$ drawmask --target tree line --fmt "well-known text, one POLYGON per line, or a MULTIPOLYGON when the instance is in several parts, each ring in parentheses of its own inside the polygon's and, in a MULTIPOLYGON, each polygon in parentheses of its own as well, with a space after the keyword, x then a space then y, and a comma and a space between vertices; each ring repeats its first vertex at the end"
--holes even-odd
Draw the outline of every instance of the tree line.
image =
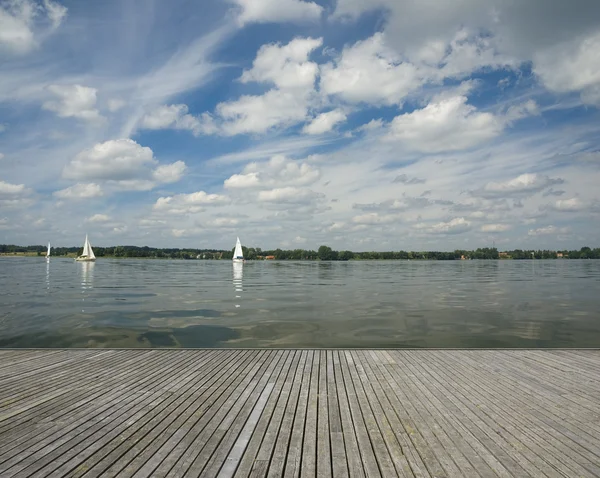
MULTIPOLYGON (((323 244, 317 251, 301 249, 287 250, 278 249, 270 250, 243 246, 244 257, 248 260, 274 259, 279 260, 311 260, 334 261, 363 260, 450 260, 473 259, 555 259, 559 258, 570 259, 600 259, 600 248, 583 247, 578 250, 516 250, 499 252, 497 248, 479 248, 475 250, 456 250, 451 252, 427 251, 354 252, 347 250, 337 251, 323 244)), ((146 246, 120 246, 102 247, 94 246, 94 252, 97 257, 110 257, 203 260, 232 260, 234 250, 204 249, 154 248, 146 246)), ((16 254, 23 253, 45 255, 46 245, 21 246, 0 244, 0 254, 16 254)), ((82 253, 82 247, 52 247, 52 256, 74 256, 82 253)))

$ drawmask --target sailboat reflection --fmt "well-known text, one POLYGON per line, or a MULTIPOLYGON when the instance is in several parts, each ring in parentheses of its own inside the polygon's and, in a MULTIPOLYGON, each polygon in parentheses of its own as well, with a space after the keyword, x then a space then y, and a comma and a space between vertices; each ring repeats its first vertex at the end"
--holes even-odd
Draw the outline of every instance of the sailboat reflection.
POLYGON ((49 258, 47 258, 46 265, 46 287, 48 291, 50 287, 50 262, 49 258))
MULTIPOLYGON (((93 288, 93 275, 95 264, 94 262, 80 262, 81 271, 82 273, 81 282, 82 302, 84 302, 87 295, 87 292, 93 288)), ((82 312, 85 312, 85 309, 83 308, 84 304, 82 304, 82 312)))
MULTIPOLYGON (((242 262, 233 262, 233 282, 235 293, 235 299, 241 299, 241 294, 243 291, 242 278, 243 280, 243 268, 244 266, 242 262)), ((241 306, 238 302, 235 306, 237 309, 241 306)))

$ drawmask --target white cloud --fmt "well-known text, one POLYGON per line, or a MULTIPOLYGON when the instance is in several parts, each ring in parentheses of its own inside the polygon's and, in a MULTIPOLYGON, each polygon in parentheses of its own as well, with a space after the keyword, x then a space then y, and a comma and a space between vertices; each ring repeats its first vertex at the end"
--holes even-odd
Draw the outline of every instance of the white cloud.
POLYGON ((15 196, 25 194, 27 194, 29 191, 24 184, 13 184, 0 180, 0 196, 15 196))
POLYGON ((296 22, 315 21, 319 19, 323 10, 322 7, 313 2, 300 0, 228 0, 238 5, 241 10, 238 17, 238 23, 243 24, 253 22, 263 23, 272 22, 296 22))
POLYGON ((366 225, 387 224, 397 222, 399 222, 399 217, 395 215, 391 215, 387 214, 381 215, 378 213, 374 212, 362 215, 356 216, 352 218, 352 222, 356 224, 366 225))
POLYGON ((512 226, 509 224, 486 224, 481 226, 481 231, 484 232, 504 232, 508 231, 512 229, 512 226))
POLYGON ((285 187, 281 188, 277 188, 269 190, 260 191, 258 195, 258 199, 260 202, 283 203, 295 204, 304 203, 309 203, 316 199, 322 198, 323 194, 312 192, 314 191, 308 189, 295 187, 285 187))
POLYGON ((566 234, 571 230, 567 227, 559 228, 553 225, 548 226, 536 229, 531 229, 527 232, 529 236, 551 235, 566 234))
POLYGON ((241 174, 235 174, 225 180, 224 185, 226 189, 238 189, 292 186, 305 186, 314 183, 320 176, 320 171, 306 162, 296 161, 287 158, 281 155, 277 155, 272 157, 269 161, 257 163, 251 163, 246 166, 241 174))
POLYGON ((155 169, 153 173, 153 178, 157 181, 161 183, 173 183, 179 181, 183 176, 187 169, 186 164, 182 161, 177 161, 171 164, 162 165, 155 169))
POLYGON ((72 85, 52 85, 48 86, 48 90, 59 99, 44 102, 42 107, 47 110, 55 112, 60 117, 66 118, 72 117, 88 121, 98 121, 104 119, 95 107, 97 98, 96 99, 97 89, 76 84, 72 85))
POLYGON ((137 179, 146 168, 157 164, 151 149, 147 147, 143 147, 131 139, 119 139, 97 144, 90 149, 81 152, 64 168, 63 175, 66 178, 81 180, 99 179, 106 180, 126 180, 137 179))
POLYGON ((543 175, 527 173, 510 180, 503 182, 491 182, 487 184, 481 189, 473 191, 472 194, 476 196, 488 198, 525 197, 530 196, 545 189, 557 184, 561 184, 565 181, 559 178, 553 178, 543 175))
POLYGON ((91 198, 103 196, 103 192, 102 188, 98 184, 92 183, 78 183, 74 185, 65 189, 53 192, 53 195, 61 199, 91 198))
POLYGON ((561 93, 575 91, 583 92, 582 99, 595 105, 600 85, 600 31, 596 31, 590 35, 567 42, 562 43, 554 47, 542 51, 534 56, 534 71, 548 89, 561 93))
POLYGON ((314 50, 322 45, 322 38, 296 38, 285 45, 278 44, 280 43, 263 45, 257 53, 251 69, 243 72, 240 81, 244 83, 251 82, 269 82, 281 89, 312 88, 319 68, 316 63, 309 61, 309 56, 314 50))
POLYGON ((340 108, 317 115, 308 125, 303 128, 303 133, 308 134, 321 134, 326 133, 332 130, 334 126, 346 120, 346 115, 340 108))
POLYGON ((557 200, 551 207, 551 209, 561 212, 577 212, 586 209, 587 205, 578 198, 574 196, 573 198, 561 200, 557 200))
POLYGON ((463 217, 455 218, 447 222, 442 222, 431 225, 420 223, 412 227, 418 230, 430 234, 461 234, 471 230, 471 223, 463 217))
POLYGON ((318 70, 318 64, 308 61, 309 54, 322 43, 322 39, 296 38, 286 45, 274 44, 263 46, 258 52, 252 69, 245 71, 240 79, 243 82, 254 81, 272 83, 276 87, 261 95, 244 95, 236 100, 219 103, 216 108, 216 114, 222 119, 221 132, 225 135, 232 135, 254 133, 264 133, 274 128, 285 127, 304 121, 308 116, 308 108, 317 98, 314 88, 314 84, 318 70))
POLYGON ((330 95, 336 95, 347 101, 355 103, 365 102, 369 103, 398 104, 412 91, 419 87, 424 82, 416 67, 409 63, 403 62, 399 55, 385 44, 383 33, 378 33, 373 36, 344 49, 339 57, 333 62, 322 66, 320 88, 322 93, 330 95))
POLYGON ((108 181, 108 184, 117 190, 122 191, 148 191, 152 189, 156 186, 156 182, 144 179, 133 179, 131 180, 112 180, 108 181))
POLYGON ((190 131, 196 136, 203 134, 207 135, 216 133, 218 129, 212 117, 208 113, 204 113, 197 117, 188 114, 188 107, 184 104, 177 104, 173 105, 164 105, 156 108, 145 115, 141 120, 140 127, 153 130, 168 129, 186 130, 190 131))
POLYGON ((110 221, 111 219, 108 215, 102 214, 96 214, 86 219, 86 222, 93 223, 104 223, 110 221))
POLYGON ((212 226, 219 227, 233 227, 239 224, 239 220, 235 218, 221 217, 214 219, 211 223, 212 226))
POLYGON ((172 214, 187 214, 200 212, 207 206, 219 206, 231 202, 227 196, 216 194, 209 194, 203 191, 187 194, 180 194, 172 196, 158 198, 153 207, 154 211, 172 214))
POLYGON ((25 53, 35 47, 44 36, 58 28, 67 13, 67 8, 50 0, 45 0, 38 2, 31 0, 9 0, 0 4, 0 47, 15 53, 25 53))
POLYGON ((474 106, 467 104, 467 97, 462 95, 438 97, 422 109, 396 116, 391 123, 388 138, 400 141, 409 148, 421 152, 432 153, 463 150, 471 148, 498 136, 502 131, 504 127, 503 121, 491 113, 477 111, 474 106))
POLYGON ((183 236, 186 234, 186 230, 184 229, 172 229, 171 232, 173 236, 178 238, 183 236))
POLYGON ((299 93, 292 91, 284 91, 277 89, 273 89, 260 96, 243 96, 234 101, 221 103, 217 106, 217 112, 224 120, 222 127, 223 134, 228 135, 255 133, 264 133, 276 127, 285 127, 305 120, 308 114, 309 94, 304 92, 299 93))
POLYGON ((2 160, 5 156, 3 153, 0 153, 0 160, 2 160))

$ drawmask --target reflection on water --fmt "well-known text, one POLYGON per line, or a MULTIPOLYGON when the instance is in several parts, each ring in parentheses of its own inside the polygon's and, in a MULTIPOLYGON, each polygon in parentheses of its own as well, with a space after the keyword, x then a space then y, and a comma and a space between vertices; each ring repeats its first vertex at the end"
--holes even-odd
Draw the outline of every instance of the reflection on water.
POLYGON ((97 263, 80 263, 54 256, 50 263, 36 258, 0 258, 0 346, 123 347, 560 347, 592 347, 600 345, 600 261, 429 261, 352 261, 343 263, 252 261, 244 264, 227 261, 169 261, 100 259, 97 263))
POLYGON ((85 302, 90 296, 90 289, 93 289, 93 277, 95 262, 79 262, 75 263, 80 267, 81 271, 81 283, 82 305, 82 313, 85 312, 85 302))
POLYGON ((236 301, 235 307, 237 308, 241 307, 241 300, 243 289, 242 281, 243 277, 243 263, 237 262, 233 262, 233 283, 236 301))

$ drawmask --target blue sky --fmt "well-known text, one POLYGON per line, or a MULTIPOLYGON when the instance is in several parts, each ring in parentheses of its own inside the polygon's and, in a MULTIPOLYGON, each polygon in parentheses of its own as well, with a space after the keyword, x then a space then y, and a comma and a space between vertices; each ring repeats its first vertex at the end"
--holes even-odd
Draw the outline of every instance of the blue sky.
POLYGON ((172 247, 229 248, 238 234, 245 245, 267 248, 315 248, 324 243, 341 250, 447 250, 497 245, 500 249, 537 247, 558 249, 600 245, 600 4, 593 0, 531 0, 523 3, 510 0, 347 0, 310 2, 297 0, 234 0, 215 2, 0 0, 0 243, 78 245, 87 232, 95 245, 129 244, 172 247))

